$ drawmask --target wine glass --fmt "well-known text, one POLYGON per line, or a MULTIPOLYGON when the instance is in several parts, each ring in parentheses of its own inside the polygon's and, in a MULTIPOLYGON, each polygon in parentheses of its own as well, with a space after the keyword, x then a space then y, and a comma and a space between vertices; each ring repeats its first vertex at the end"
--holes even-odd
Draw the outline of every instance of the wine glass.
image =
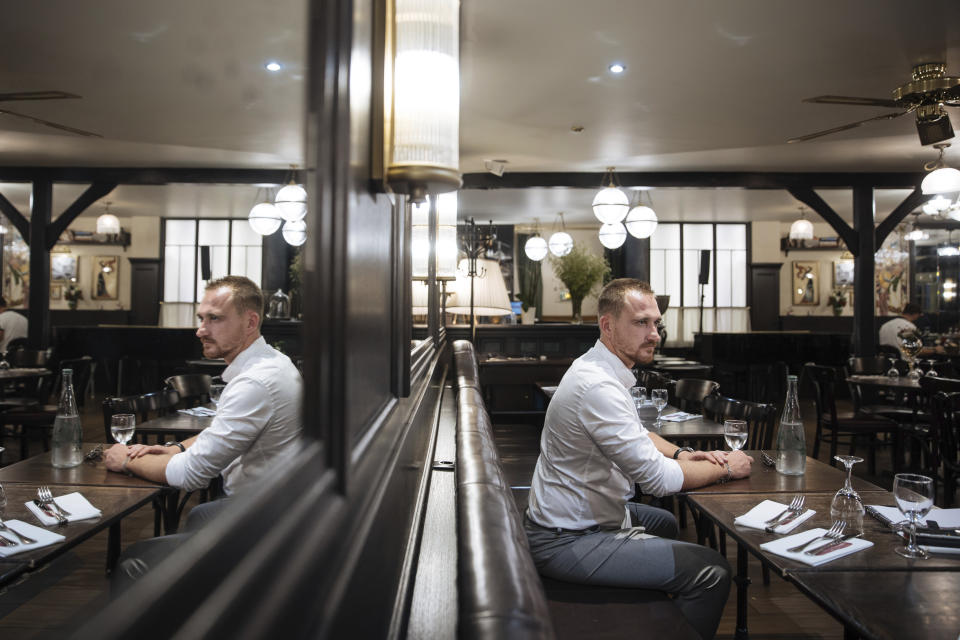
POLYGON ((136 419, 134 414, 114 414, 111 418, 111 434, 114 440, 120 444, 127 444, 132 438, 135 431, 136 419))
POLYGON ((214 405, 218 405, 220 397, 226 385, 221 383, 215 383, 211 384, 209 394, 210 400, 214 405))
POLYGON ((743 420, 733 419, 729 419, 724 421, 724 439, 731 450, 736 451, 742 449, 746 442, 748 435, 747 423, 743 420))
POLYGON ((842 463, 847 473, 843 487, 836 493, 832 501, 830 509, 831 517, 833 522, 842 521, 846 523, 845 533, 850 534, 863 534, 863 517, 866 512, 859 494, 852 487, 852 469, 854 464, 862 462, 863 458, 847 455, 835 455, 834 459, 842 463))
POLYGON ((900 373, 898 368, 896 364, 896 360, 893 358, 889 358, 890 367, 885 375, 890 378, 899 378, 900 373))
POLYGON ((927 362, 929 368, 928 369, 925 374, 928 377, 938 377, 938 373, 936 369, 936 364, 937 364, 936 360, 932 359, 928 359, 927 362))
POLYGON ((657 419, 655 425, 658 432, 662 426, 661 417, 662 411, 667 403, 668 394, 667 389, 653 389, 651 392, 651 398, 653 403, 657 410, 657 419))
POLYGON ((896 474, 894 479, 893 492, 898 508, 909 521, 908 540, 906 545, 895 549, 896 553, 906 558, 919 559, 924 559, 928 557, 927 552, 916 545, 916 527, 918 522, 929 512, 933 505, 934 492, 932 479, 925 476, 913 474, 896 474))
POLYGON ((911 380, 918 380, 921 376, 920 372, 916 370, 916 357, 923 348, 923 343, 917 331, 910 329, 902 329, 898 334, 898 340, 901 351, 909 364, 909 370, 907 377, 911 380))

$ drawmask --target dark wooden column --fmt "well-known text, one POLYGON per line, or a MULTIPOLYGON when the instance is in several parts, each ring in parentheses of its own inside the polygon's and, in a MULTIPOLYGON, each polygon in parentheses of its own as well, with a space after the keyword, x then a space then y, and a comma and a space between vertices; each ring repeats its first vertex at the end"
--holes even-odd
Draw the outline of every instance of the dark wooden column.
POLYGON ((46 348, 50 342, 49 285, 50 273, 47 235, 52 217, 52 196, 53 184, 49 179, 41 178, 33 181, 33 202, 29 230, 30 260, 30 283, 28 303, 30 314, 29 318, 28 341, 31 348, 38 349, 46 348))
POLYGON ((853 213, 857 247, 849 247, 855 256, 854 307, 854 328, 852 344, 853 354, 859 356, 875 356, 877 340, 874 312, 874 276, 876 243, 875 245, 873 188, 868 186, 855 186, 853 190, 853 213))

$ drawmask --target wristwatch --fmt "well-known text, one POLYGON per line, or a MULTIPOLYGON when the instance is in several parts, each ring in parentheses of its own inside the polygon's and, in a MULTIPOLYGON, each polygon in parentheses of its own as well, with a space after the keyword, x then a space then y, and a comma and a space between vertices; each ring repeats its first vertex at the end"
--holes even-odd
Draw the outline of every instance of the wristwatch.
POLYGON ((179 447, 179 448, 181 452, 185 452, 185 447, 179 442, 173 441, 169 441, 164 443, 165 448, 166 447, 175 446, 179 447))
POLYGON ((688 452, 694 452, 694 448, 687 446, 683 447, 680 447, 676 449, 673 455, 673 460, 678 460, 680 453, 685 451, 688 452))

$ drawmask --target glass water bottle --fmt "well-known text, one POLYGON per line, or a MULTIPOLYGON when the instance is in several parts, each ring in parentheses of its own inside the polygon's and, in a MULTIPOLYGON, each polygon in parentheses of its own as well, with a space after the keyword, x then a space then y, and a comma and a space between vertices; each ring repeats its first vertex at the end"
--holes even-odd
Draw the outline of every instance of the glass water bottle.
POLYGON ((73 387, 71 369, 63 369, 62 374, 62 385, 57 412, 54 423, 52 437, 52 466, 56 468, 70 468, 78 465, 83 461, 82 446, 82 425, 78 410, 73 387))
POLYGON ((787 392, 776 441, 777 451, 776 469, 780 473, 786 475, 803 475, 805 471, 806 450, 804 428, 799 408, 797 376, 789 375, 787 379, 787 392))

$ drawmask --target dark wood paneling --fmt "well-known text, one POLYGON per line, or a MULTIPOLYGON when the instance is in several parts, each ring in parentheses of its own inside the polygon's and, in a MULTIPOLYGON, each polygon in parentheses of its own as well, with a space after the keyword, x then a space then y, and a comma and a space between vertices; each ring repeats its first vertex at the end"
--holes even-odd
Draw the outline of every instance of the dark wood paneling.
POLYGON ((137 325, 149 325, 154 326, 158 324, 161 280, 160 260, 155 258, 130 258, 131 270, 131 309, 129 315, 129 323, 137 325))
POLYGON ((779 274, 782 263, 759 263, 750 265, 750 290, 751 328, 756 331, 772 331, 779 330, 779 274))

